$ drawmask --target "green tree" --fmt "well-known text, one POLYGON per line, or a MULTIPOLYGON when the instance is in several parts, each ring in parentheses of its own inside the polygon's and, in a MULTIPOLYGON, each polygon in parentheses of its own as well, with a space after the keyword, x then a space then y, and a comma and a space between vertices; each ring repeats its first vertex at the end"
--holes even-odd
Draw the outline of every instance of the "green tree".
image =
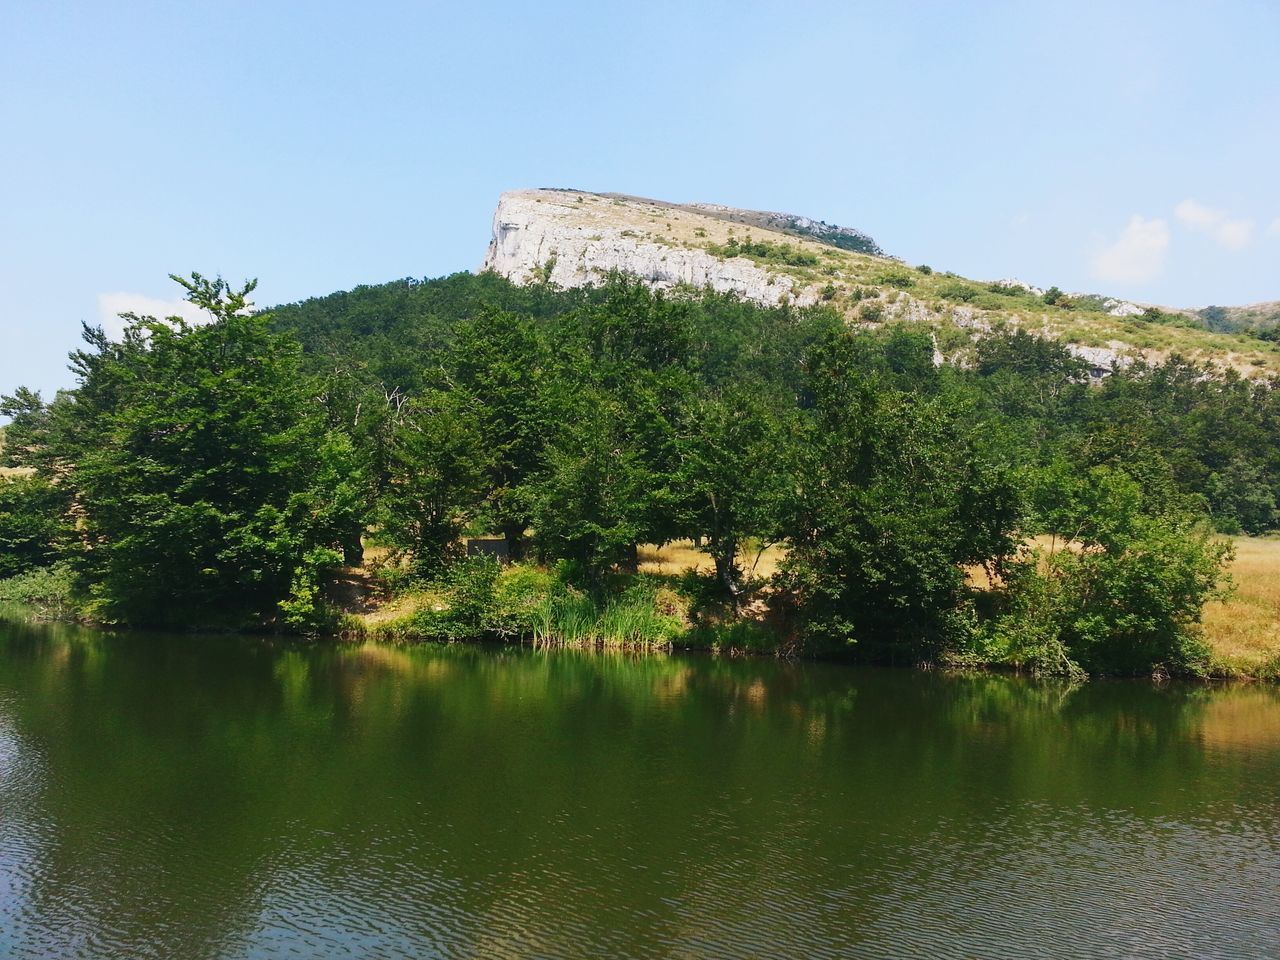
POLYGON ((543 466, 546 441, 551 428, 548 406, 549 351, 531 317, 485 307, 459 325, 456 338, 446 362, 448 380, 453 387, 464 392, 487 456, 486 500, 491 524, 505 537, 512 559, 522 557, 525 531, 532 519, 532 479, 543 466))
POLYGON ((979 564, 997 566, 1012 553, 1021 504, 1010 473, 999 458, 987 452, 966 416, 950 396, 919 397, 848 369, 857 349, 843 335, 830 343, 813 359, 814 411, 802 444, 794 512, 786 526, 791 546, 783 583, 796 598, 814 644, 845 648, 858 643, 866 653, 932 654, 964 638, 972 621, 964 567, 979 564))
POLYGON ((66 446, 65 425, 71 401, 69 393, 59 392, 52 403, 44 402, 39 392, 20 386, 13 394, 0 397, 0 415, 9 418, 9 423, 4 429, 4 443, 0 458, 0 466, 36 469, 47 477, 65 471, 66 446))
POLYGON ((1260 534, 1276 527, 1278 513, 1275 488, 1259 465, 1242 456, 1235 457, 1220 471, 1212 472, 1207 481, 1207 494, 1214 517, 1223 532, 1260 534))
POLYGON ((309 379, 301 373, 301 349, 294 339, 271 333, 266 318, 248 314, 252 281, 239 290, 195 274, 189 280, 176 277, 190 302, 208 311, 212 322, 194 327, 175 317, 165 321, 131 315, 121 343, 110 342, 100 331, 87 331, 88 349, 73 355, 73 368, 80 376, 69 419, 75 424, 65 442, 71 455, 67 483, 74 492, 86 548, 78 556, 79 568, 101 610, 108 616, 133 622, 259 623, 272 619, 307 558, 317 548, 338 544, 362 506, 350 442, 342 434, 327 430, 309 379))
POLYGON ((404 404, 397 414, 390 452, 390 478, 382 497, 382 517, 385 536, 395 545, 409 552, 418 571, 430 576, 461 555, 460 535, 477 514, 486 495, 493 459, 485 444, 479 419, 464 396, 436 389, 404 404))
POLYGON ((52 563, 57 558, 59 542, 66 534, 67 495, 65 490, 39 477, 0 477, 0 580, 52 563))
POLYGON ((618 400, 597 389, 587 389, 579 396, 573 413, 547 451, 547 466, 537 490, 534 519, 539 549, 545 557, 572 561, 580 575, 592 586, 600 587, 611 570, 632 558, 636 544, 646 539, 652 479, 642 457, 628 436, 627 417, 618 400))
POLYGON ((788 416, 788 406, 782 398, 764 394, 762 384, 754 383, 704 393, 688 399, 682 417, 678 487, 684 495, 689 535, 703 538, 703 549, 712 558, 720 587, 736 602, 740 589, 741 572, 737 562, 740 549, 747 538, 774 540, 779 535, 780 519, 793 488, 788 437, 795 425, 788 416))

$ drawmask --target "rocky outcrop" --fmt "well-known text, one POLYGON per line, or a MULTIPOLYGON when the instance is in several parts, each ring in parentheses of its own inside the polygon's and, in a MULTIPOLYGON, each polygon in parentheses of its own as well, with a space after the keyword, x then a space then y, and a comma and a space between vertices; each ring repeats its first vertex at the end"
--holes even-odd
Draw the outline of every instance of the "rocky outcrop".
POLYGON ((1096 347, 1067 343, 1064 348, 1074 356, 1088 364, 1090 376, 1095 380, 1103 378, 1114 369, 1130 366, 1135 360, 1128 352, 1125 344, 1117 344, 1106 347, 1096 347))
MULTIPOLYGON (((678 204, 619 194, 598 194, 572 190, 516 190, 502 195, 494 215, 492 238, 482 267, 519 284, 545 280, 566 289, 597 285, 615 273, 633 276, 658 289, 710 289, 769 306, 827 304, 853 325, 876 326, 888 321, 918 323, 978 337, 997 329, 1022 328, 1062 342, 1099 377, 1140 357, 1156 362, 1181 348, 1176 326, 1154 322, 1144 345, 1127 342, 1133 324, 1146 322, 1144 305, 1096 294, 1066 294, 1066 302, 1043 303, 1047 291, 1014 278, 979 284, 884 257, 866 234, 803 217, 705 204, 678 204), (992 302, 991 293, 1002 289, 1030 295, 992 302)), ((1214 352, 1197 342, 1183 355, 1234 368, 1250 377, 1268 374, 1280 366, 1271 354, 1225 343, 1214 352)), ((1173 310, 1214 330, 1275 325, 1280 319, 1269 311, 1275 303, 1249 308, 1208 308, 1199 314, 1173 310)), ((965 349, 954 337, 942 338, 948 352, 959 355, 965 349)))
POLYGON ((652 228, 679 218, 679 208, 654 204, 650 213, 632 201, 567 191, 526 190, 503 193, 494 216, 493 235, 482 267, 519 283, 543 278, 568 289, 598 283, 616 271, 633 275, 660 289, 684 285, 734 293, 769 306, 788 302, 803 305, 818 301, 818 292, 795 283, 791 278, 765 269, 744 257, 721 257, 696 244, 681 242, 683 233, 705 233, 705 228, 655 234, 652 228))

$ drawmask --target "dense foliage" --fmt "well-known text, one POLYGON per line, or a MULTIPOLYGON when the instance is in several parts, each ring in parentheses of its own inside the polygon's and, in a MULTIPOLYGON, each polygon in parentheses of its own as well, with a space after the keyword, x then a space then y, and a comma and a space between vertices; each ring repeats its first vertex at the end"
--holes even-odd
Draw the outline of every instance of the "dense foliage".
POLYGON ((936 366, 931 336, 906 328, 854 331, 828 310, 765 309, 712 293, 657 294, 619 277, 588 291, 512 285, 490 274, 370 286, 249 316, 242 292, 196 277, 184 285, 214 321, 201 327, 134 317, 121 343, 87 329, 88 348, 72 356, 80 386, 50 403, 23 389, 5 398, 7 462, 36 470, 36 479, 0 490, 0 558, 11 575, 66 557, 99 611, 120 619, 281 624, 303 630, 321 625, 327 568, 358 559, 369 535, 404 559, 410 576, 452 591, 453 606, 427 634, 522 634, 592 618, 654 615, 664 632, 681 617, 669 597, 654 614, 660 584, 632 576, 640 545, 692 539, 715 573, 681 588, 685 603, 718 605, 725 630, 749 621, 791 648, 901 658, 986 657, 1052 669, 1195 670, 1204 657, 1196 635, 1200 607, 1218 586, 1222 552, 1208 530, 1261 532, 1276 527, 1280 477, 1280 391, 1275 384, 1213 374, 1182 360, 1116 370, 1100 383, 1062 346, 1020 332, 978 340, 969 364, 936 366), (557 573, 504 575, 460 562, 468 534, 502 537, 512 558, 531 557, 557 573), (768 584, 752 578, 742 558, 772 542, 786 547, 784 569, 768 584), (992 589, 972 587, 980 567, 992 589))
POLYGON ((121 342, 109 341, 100 330, 86 330, 87 347, 72 356, 80 388, 45 410, 29 403, 15 414, 10 440, 51 453, 44 461, 50 480, 66 498, 76 534, 67 551, 100 615, 133 622, 224 623, 235 625, 273 615, 316 547, 341 542, 345 528, 359 523, 352 445, 346 435, 328 430, 301 367, 301 352, 295 340, 270 331, 265 319, 245 313, 247 292, 196 276, 185 282, 191 301, 209 312, 214 322, 197 326, 133 316, 121 342))
POLYGON ((0 580, 53 563, 57 557, 57 546, 64 533, 66 506, 64 489, 40 477, 17 476, 9 478, 0 477, 0 580))

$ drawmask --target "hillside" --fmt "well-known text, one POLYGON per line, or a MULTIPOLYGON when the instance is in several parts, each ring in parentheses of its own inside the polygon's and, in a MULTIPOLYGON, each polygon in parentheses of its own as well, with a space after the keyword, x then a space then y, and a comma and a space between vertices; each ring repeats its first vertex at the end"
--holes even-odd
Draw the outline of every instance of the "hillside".
POLYGON ((1195 315, 1200 318, 1208 329, 1226 332, 1246 332, 1266 340, 1274 341, 1280 338, 1280 301, 1265 302, 1233 307, 1211 306, 1195 311, 1195 315))
POLYGON ((734 293, 767 306, 829 304, 854 324, 876 325, 896 319, 927 324, 934 331, 940 352, 945 356, 964 355, 977 333, 1016 327, 1063 341, 1099 373, 1140 356, 1155 362, 1176 354, 1234 369, 1250 377, 1280 373, 1280 344, 1266 338, 1275 327, 1276 304, 1202 310, 1144 307, 1104 296, 1046 291, 1015 281, 977 281, 908 264, 884 254, 867 234, 803 217, 703 204, 677 204, 622 195, 543 189, 512 191, 501 196, 493 221, 493 236, 482 267, 522 285, 544 279, 569 289, 597 283, 614 270, 635 275, 656 288, 687 286, 734 293))

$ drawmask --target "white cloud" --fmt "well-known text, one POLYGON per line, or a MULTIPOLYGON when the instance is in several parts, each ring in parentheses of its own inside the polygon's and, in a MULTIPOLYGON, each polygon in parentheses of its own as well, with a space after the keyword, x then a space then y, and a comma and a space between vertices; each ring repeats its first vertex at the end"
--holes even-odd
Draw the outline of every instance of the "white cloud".
POLYGON ((1252 220, 1242 219, 1231 219, 1224 211, 1209 207, 1191 199, 1186 199, 1177 205, 1174 212, 1178 220, 1191 227, 1207 234, 1221 246, 1230 250, 1242 250, 1250 244, 1253 238, 1254 224, 1252 220))
POLYGON ((1277 218, 1272 221, 1267 230, 1267 234, 1270 236, 1280 236, 1280 218, 1277 218))
POLYGON ((1094 274, 1101 279, 1121 283, 1142 283, 1155 279, 1163 271, 1170 240, 1169 227, 1164 219, 1146 219, 1136 213, 1116 240, 1098 251, 1094 256, 1092 265, 1094 274))
POLYGON ((208 323, 212 319, 207 312, 184 300, 165 300, 127 292, 115 292, 97 294, 99 321, 109 337, 119 339, 123 334, 125 322, 118 317, 122 313, 130 313, 162 319, 177 316, 192 324, 208 323))

